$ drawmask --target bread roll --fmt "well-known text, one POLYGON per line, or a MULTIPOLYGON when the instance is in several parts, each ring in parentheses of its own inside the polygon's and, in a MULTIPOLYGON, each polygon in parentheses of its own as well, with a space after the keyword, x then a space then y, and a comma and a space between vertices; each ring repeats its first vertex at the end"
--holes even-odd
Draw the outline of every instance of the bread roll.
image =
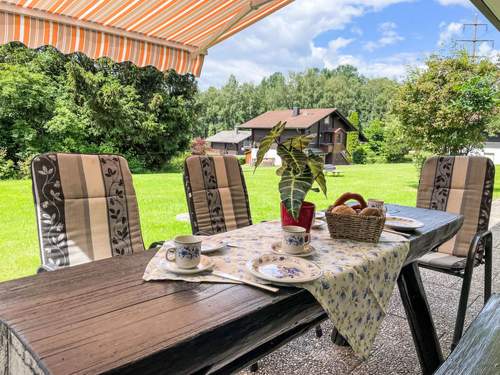
POLYGON ((331 213, 346 215, 357 215, 357 212, 352 208, 346 205, 341 205, 334 207, 331 211, 331 213))

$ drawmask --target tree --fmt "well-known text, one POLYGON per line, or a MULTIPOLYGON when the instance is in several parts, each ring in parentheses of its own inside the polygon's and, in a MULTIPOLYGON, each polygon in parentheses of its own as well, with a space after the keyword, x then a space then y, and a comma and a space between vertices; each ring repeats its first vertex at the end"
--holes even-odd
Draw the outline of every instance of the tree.
POLYGON ((352 156, 354 152, 360 145, 359 138, 359 116, 357 112, 351 112, 348 118, 348 119, 358 130, 358 131, 350 132, 347 135, 346 149, 351 157, 351 162, 352 160, 352 156))
POLYGON ((488 134, 500 131, 499 110, 498 104, 499 98, 498 82, 500 77, 498 68, 489 61, 482 61, 476 64, 467 54, 463 53, 455 57, 445 57, 431 56, 426 62, 426 69, 416 69, 411 71, 407 79, 399 90, 394 107, 394 112, 398 117, 401 123, 403 135, 417 152, 428 152, 436 154, 467 154, 473 149, 481 147, 488 134))
POLYGON ((29 49, 16 42, 0 46, 0 158, 22 170, 33 154, 56 151, 102 153, 106 152, 123 154, 134 171, 160 169, 178 152, 187 149, 191 141, 197 110, 196 96, 198 87, 193 75, 180 75, 171 70, 164 73, 152 67, 140 68, 130 63, 116 63, 106 58, 93 60, 80 53, 65 55, 50 46, 35 50, 29 49))

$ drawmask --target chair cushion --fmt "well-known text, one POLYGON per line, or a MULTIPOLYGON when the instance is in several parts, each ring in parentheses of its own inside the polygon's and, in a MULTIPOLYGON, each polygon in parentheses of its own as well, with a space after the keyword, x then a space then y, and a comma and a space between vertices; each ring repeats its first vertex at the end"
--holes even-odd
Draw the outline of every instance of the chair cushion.
POLYGON ((251 219, 247 191, 242 171, 238 161, 234 156, 190 156, 185 160, 184 177, 185 185, 193 232, 213 233, 219 233, 251 225, 251 219))
MULTIPOLYGON (((447 270, 461 270, 465 268, 466 262, 467 257, 460 257, 443 253, 433 251, 424 255, 418 260, 419 264, 428 266, 433 268, 437 268, 447 270)), ((478 260, 476 260, 476 265, 480 264, 478 260)))
POLYGON ((494 163, 487 157, 444 156, 429 158, 422 168, 417 200, 417 207, 441 210, 464 215, 464 223, 457 235, 438 248, 438 252, 461 257, 467 256, 471 242, 475 234, 487 230, 489 221, 494 181, 494 163))
POLYGON ((117 255, 127 255, 144 249, 141 233, 137 201, 127 161, 122 157, 115 155, 93 155, 50 153, 37 156, 33 159, 31 168, 35 203, 38 222, 42 263, 46 268, 53 269, 80 264, 117 255))

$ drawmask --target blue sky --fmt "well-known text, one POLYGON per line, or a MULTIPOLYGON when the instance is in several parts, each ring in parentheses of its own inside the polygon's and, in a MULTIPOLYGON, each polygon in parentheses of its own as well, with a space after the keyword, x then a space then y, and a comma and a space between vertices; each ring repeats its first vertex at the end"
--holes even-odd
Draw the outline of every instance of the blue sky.
POLYGON ((480 53, 497 60, 500 52, 500 33, 466 0, 297 0, 286 7, 233 37, 210 49, 199 83, 201 88, 223 85, 231 73, 241 81, 258 82, 265 76, 277 71, 285 73, 292 71, 301 71, 308 67, 331 68, 348 63, 357 67, 360 72, 370 77, 388 77, 398 79, 403 79, 409 67, 421 66, 426 56, 435 52, 448 53, 457 39, 468 39, 472 34, 471 28, 463 30, 462 23, 472 21, 477 13, 481 22, 488 24, 488 32, 481 28, 478 38, 495 40, 495 47, 485 43, 479 46, 480 53))

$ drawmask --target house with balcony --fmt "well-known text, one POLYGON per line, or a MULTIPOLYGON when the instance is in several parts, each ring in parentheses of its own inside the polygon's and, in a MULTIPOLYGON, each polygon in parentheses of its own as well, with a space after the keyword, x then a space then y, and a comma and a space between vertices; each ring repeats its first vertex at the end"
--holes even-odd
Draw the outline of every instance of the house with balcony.
MULTIPOLYGON (((240 129, 247 129, 251 131, 251 140, 254 151, 259 145, 261 139, 268 133, 270 129, 280 121, 286 121, 286 128, 282 135, 282 141, 300 134, 305 135, 309 135, 313 139, 309 147, 311 151, 319 155, 323 156, 326 164, 343 165, 350 163, 350 156, 347 149, 347 133, 354 131, 359 132, 354 125, 350 123, 348 119, 335 108, 303 109, 296 107, 290 110, 279 110, 266 112, 240 125, 240 129)), ((271 149, 265 158, 271 163, 277 165, 281 164, 275 149, 271 149)), ((361 133, 359 135, 361 141, 367 141, 361 133)))

